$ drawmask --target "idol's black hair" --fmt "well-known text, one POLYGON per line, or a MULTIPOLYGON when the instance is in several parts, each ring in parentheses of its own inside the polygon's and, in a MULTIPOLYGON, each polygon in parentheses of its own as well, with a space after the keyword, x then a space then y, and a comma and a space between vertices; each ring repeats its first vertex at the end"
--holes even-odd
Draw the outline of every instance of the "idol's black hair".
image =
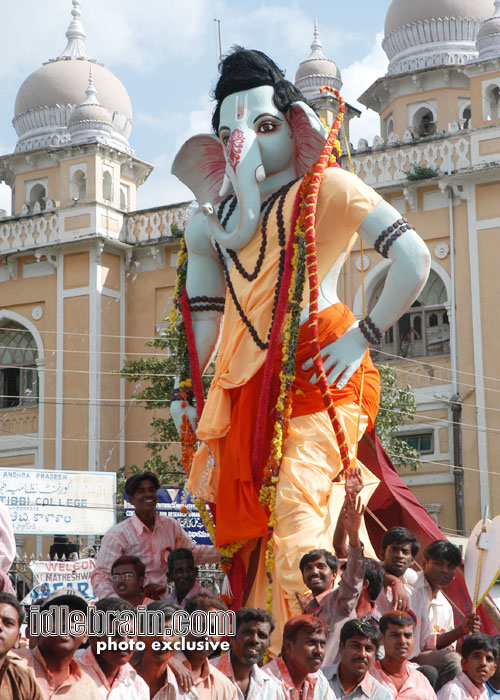
POLYGON ((267 85, 274 87, 273 102, 277 109, 284 114, 288 112, 292 104, 297 101, 307 102, 301 92, 289 81, 285 79, 285 73, 263 52, 256 50, 248 50, 238 46, 234 46, 229 54, 225 56, 219 64, 219 70, 220 76, 213 92, 213 97, 217 103, 212 116, 212 126, 214 133, 218 134, 220 122, 220 110, 223 100, 228 96, 237 92, 267 85))

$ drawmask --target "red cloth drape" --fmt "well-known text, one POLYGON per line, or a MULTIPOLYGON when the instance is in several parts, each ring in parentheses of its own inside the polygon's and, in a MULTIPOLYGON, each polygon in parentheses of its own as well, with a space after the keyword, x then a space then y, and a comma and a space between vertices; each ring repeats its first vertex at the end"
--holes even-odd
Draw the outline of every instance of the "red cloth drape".
MULTIPOLYGON (((372 431, 364 436, 359 445, 358 457, 381 482, 369 502, 369 508, 387 528, 395 526, 404 526, 416 535, 421 545, 420 557, 425 547, 436 539, 443 539, 444 535, 430 515, 419 502, 397 473, 390 459, 384 449, 376 433, 372 431)), ((472 605, 463 577, 459 571, 453 582, 445 589, 446 593, 463 612, 470 612, 472 605)), ((366 523, 371 542, 376 552, 380 551, 384 531, 368 513, 366 523)), ((490 634, 497 634, 498 630, 481 606, 478 611, 481 618, 484 631, 490 634)), ((453 608, 457 625, 461 620, 461 615, 453 608)))

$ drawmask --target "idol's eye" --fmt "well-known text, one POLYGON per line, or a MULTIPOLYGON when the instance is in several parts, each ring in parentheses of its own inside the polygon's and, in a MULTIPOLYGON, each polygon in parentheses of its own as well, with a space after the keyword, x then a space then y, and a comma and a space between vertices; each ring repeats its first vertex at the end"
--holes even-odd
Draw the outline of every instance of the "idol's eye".
POLYGON ((224 146, 227 145, 229 138, 229 133, 227 132, 222 132, 224 133, 220 134, 220 138, 224 146))
POLYGON ((257 129, 258 133, 268 133, 273 131, 279 127, 279 123, 275 121, 267 119, 267 120, 261 122, 257 125, 257 129))

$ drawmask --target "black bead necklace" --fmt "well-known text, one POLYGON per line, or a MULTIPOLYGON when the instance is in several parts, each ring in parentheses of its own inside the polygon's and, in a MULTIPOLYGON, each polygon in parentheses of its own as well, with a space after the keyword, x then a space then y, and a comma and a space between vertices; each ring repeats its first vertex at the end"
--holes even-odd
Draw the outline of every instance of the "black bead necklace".
MULTIPOLYGON (((244 312, 238 300, 230 278, 229 270, 220 247, 216 241, 214 242, 216 251, 224 271, 226 284, 240 317, 247 327, 253 340, 262 351, 268 349, 276 312, 285 264, 286 252, 286 236, 283 213, 284 204, 289 190, 297 180, 293 181, 285 185, 264 201, 261 210, 266 207, 261 230, 263 240, 256 266, 253 273, 247 273, 241 265, 234 251, 228 251, 242 277, 252 282, 257 276, 262 265, 267 244, 267 225, 270 212, 275 202, 279 199, 276 215, 280 253, 278 267, 278 277, 274 295, 271 324, 265 341, 261 340, 255 328, 244 312)), ((235 201, 231 204, 222 224, 224 227, 236 205, 235 201)), ((225 205, 230 199, 226 199, 220 206, 218 214, 221 215, 225 205)))

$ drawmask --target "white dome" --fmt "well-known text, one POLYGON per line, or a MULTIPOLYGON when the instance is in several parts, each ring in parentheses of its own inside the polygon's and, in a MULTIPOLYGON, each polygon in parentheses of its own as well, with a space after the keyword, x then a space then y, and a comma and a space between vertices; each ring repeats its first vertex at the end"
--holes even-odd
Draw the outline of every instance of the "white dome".
POLYGON ((396 29, 407 24, 440 18, 472 18, 484 20, 492 15, 493 9, 493 0, 393 0, 387 12, 385 23, 385 37, 396 29))
POLYGON ((77 105, 83 101, 88 83, 90 68, 102 104, 112 112, 119 112, 132 120, 132 108, 129 96, 121 81, 108 69, 100 64, 86 59, 61 59, 47 63, 30 75, 22 84, 17 95, 15 105, 15 116, 30 110, 42 107, 68 104, 77 105))
POLYGON ((87 57, 84 44, 85 34, 80 18, 80 4, 78 0, 73 0, 72 21, 66 33, 68 43, 65 49, 57 59, 48 62, 28 76, 19 89, 15 104, 13 123, 19 138, 15 151, 25 151, 52 145, 60 145, 69 141, 70 137, 67 128, 73 110, 85 100, 86 91, 91 73, 102 105, 112 117, 112 129, 122 150, 131 152, 128 140, 132 126, 132 105, 127 91, 121 82, 109 69, 87 57))
POLYGON ((307 59, 301 62, 295 76, 295 85, 304 95, 307 99, 314 99, 320 97, 320 87, 324 85, 328 85, 340 91, 342 84, 341 73, 334 61, 325 57, 322 51, 323 46, 319 39, 319 34, 317 22, 315 22, 313 43, 311 45, 311 54, 307 59))
POLYGON ((393 0, 386 15, 384 49, 390 60, 389 74, 405 72, 443 65, 462 65, 477 58, 476 38, 484 20, 491 16, 493 9, 493 0, 393 0))
POLYGON ((500 57, 500 0, 495 0, 495 14, 485 21, 478 34, 476 43, 479 54, 479 60, 483 60, 487 59, 500 57))

